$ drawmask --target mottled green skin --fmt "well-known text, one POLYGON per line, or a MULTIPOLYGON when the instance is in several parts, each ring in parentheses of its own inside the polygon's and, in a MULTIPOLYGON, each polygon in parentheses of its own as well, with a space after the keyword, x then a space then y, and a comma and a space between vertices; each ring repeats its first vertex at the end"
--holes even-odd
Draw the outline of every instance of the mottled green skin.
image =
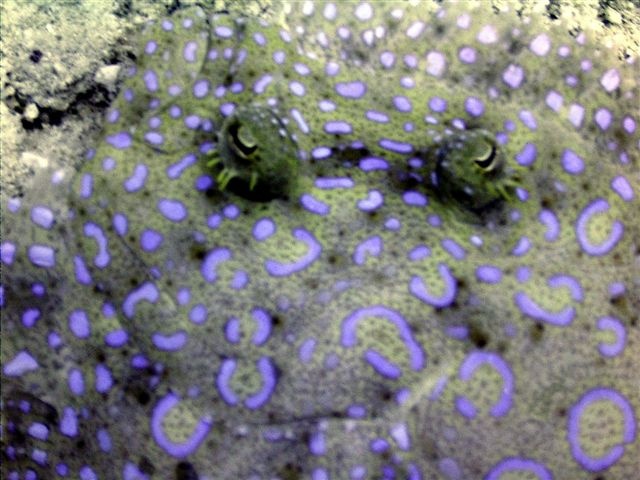
MULTIPOLYGON (((365 23, 354 18, 348 6, 336 22, 358 32, 381 22, 391 33, 387 41, 368 49, 358 39, 342 42, 334 37, 328 50, 317 45, 315 32, 335 27, 318 13, 306 17, 295 4, 284 21, 295 40, 283 43, 278 30, 247 19, 238 38, 224 39, 212 35, 210 24, 234 26, 234 20, 222 15, 207 20, 195 11, 177 12, 173 19, 197 18, 192 29, 164 32, 156 25, 143 34, 142 45, 152 38, 169 57, 140 55, 137 74, 122 87, 136 92, 133 103, 118 98, 119 122, 105 126, 105 138, 125 129, 133 134, 133 147, 119 151, 103 141, 74 182, 74 193, 69 197, 63 187, 47 188, 32 202, 56 209, 57 226, 49 232, 31 225, 26 208, 3 224, 3 237, 16 241, 20 255, 6 273, 2 364, 26 347, 41 367, 19 379, 3 377, 3 400, 31 398, 36 405, 28 414, 6 407, 2 414, 26 429, 32 420, 55 422, 64 406, 87 407, 91 417, 80 421, 80 436, 70 439, 53 428, 47 445, 26 436, 27 453, 35 446, 49 452, 48 467, 38 467, 28 458, 2 464, 5 471, 30 466, 47 478, 59 457, 75 472, 85 464, 107 479, 128 460, 156 478, 177 478, 186 467, 159 447, 150 434, 149 419, 157 402, 171 391, 183 400, 165 419, 164 431, 176 443, 190 436, 199 417, 213 417, 213 427, 200 447, 187 460, 202 478, 309 478, 313 468, 324 467, 332 478, 346 478, 354 463, 366 465, 371 479, 396 455, 398 478, 404 478, 407 463, 419 465, 425 478, 446 478, 439 467, 443 458, 455 458, 464 479, 481 478, 505 456, 526 456, 544 463, 558 479, 593 479, 572 457, 566 438, 567 411, 586 389, 604 384, 621 392, 640 413, 637 364, 640 356, 637 198, 627 203, 610 190, 611 177, 624 173, 638 194, 638 136, 571 126, 563 109, 558 115, 543 104, 544 93, 551 87, 563 93, 565 106, 577 101, 586 106, 589 120, 597 107, 606 106, 620 119, 638 99, 638 65, 622 65, 621 99, 602 90, 597 82, 602 72, 617 62, 605 54, 593 58, 590 45, 582 47, 558 32, 549 32, 554 46, 571 44, 572 57, 536 57, 525 47, 538 32, 535 20, 525 25, 513 15, 473 11, 469 30, 455 28, 456 6, 439 18, 425 18, 430 41, 416 50, 401 33, 423 13, 409 7, 400 21, 387 16, 393 4, 376 9, 374 18, 365 23), (282 196, 256 201, 246 189, 239 193, 232 187, 197 192, 192 185, 201 174, 218 174, 206 152, 176 180, 168 180, 165 169, 215 133, 189 130, 166 113, 171 104, 224 126, 216 97, 196 100, 190 94, 194 79, 207 78, 216 86, 231 72, 234 80, 252 84, 263 71, 275 76, 263 95, 275 97, 300 150, 308 154, 282 196), (377 140, 384 136, 414 144, 427 163, 415 172, 428 178, 445 129, 454 118, 464 118, 470 127, 496 133, 524 107, 537 117, 536 132, 519 125, 499 152, 510 175, 517 170, 517 184, 530 191, 527 203, 491 190, 475 167, 476 150, 447 157, 460 159, 451 178, 436 185, 411 178, 406 155, 382 149, 377 140), (390 112, 391 122, 378 125, 363 119, 366 108, 389 109, 403 69, 383 70, 376 59, 381 51, 416 52, 424 69, 424 53, 435 48, 454 59, 461 44, 477 47, 480 59, 473 67, 451 62, 443 78, 414 74, 416 88, 402 91, 415 105, 411 113, 390 112), (426 354, 426 367, 414 372, 396 329, 384 319, 371 317, 359 324, 357 346, 345 349, 340 342, 342 320, 357 307, 382 304, 401 312, 426 354), (488 414, 503 385, 491 368, 481 367, 470 382, 461 381, 457 370, 467 354, 478 350, 500 353, 516 377, 513 406, 503 418, 488 414), (575 240, 574 226, 578 213, 596 196, 608 199, 611 209, 591 221, 589 233, 595 244, 607 236, 613 219, 621 220, 627 230, 611 255, 590 258, 575 240), (102 224, 108 236, 111 261, 106 268, 89 267, 96 287, 75 284, 72 256, 81 251, 88 265, 98 252, 95 240, 81 234, 84 221, 102 224), (300 225, 312 233, 324 250, 312 266, 289 277, 272 278, 264 270, 265 258, 290 263, 305 254, 307 246, 291 237, 300 225), (409 294, 407 283, 418 275, 436 296, 445 289, 438 266, 446 261, 458 285, 454 303, 435 309, 409 294), (522 314, 512 299, 521 290, 549 311, 575 306, 575 318, 568 328, 536 322, 522 314), (241 402, 261 387, 255 364, 264 355, 271 357, 279 372, 278 386, 264 407, 251 412, 241 402), (628 335, 623 355, 603 358, 597 347, 614 339, 594 327, 597 316, 614 315, 624 323, 628 335), (160 268, 158 301, 138 303, 131 319, 118 308, 132 288, 152 279, 150 268, 160 268), (511 62, 527 70, 527 83, 518 91, 503 90, 499 100, 491 103, 486 89, 511 62), (19 313, 33 303, 26 286, 35 279, 47 283, 49 293, 37 303, 46 314, 32 330, 21 327, 19 313), (237 368, 230 384, 241 401, 236 407, 223 403, 215 384, 216 373, 225 358, 237 358, 237 368), (31 266, 23 251, 31 242, 54 245, 59 266, 50 272, 31 266), (366 348, 373 348, 403 368, 401 380, 382 379, 362 358, 366 348), (456 196, 461 175, 482 186, 492 207, 471 209, 456 196), (215 285, 203 281, 199 267, 208 250, 219 247, 231 248, 233 256, 218 267, 215 285), (273 314, 272 334, 261 347, 251 342, 256 327, 250 311, 258 306, 273 314), (567 288, 549 289, 546 278, 557 273, 569 273, 581 281, 585 300, 574 303, 567 288), (160 352, 153 346, 152 334, 185 331, 190 339, 180 352, 160 352), (84 308, 92 320, 90 338, 81 341, 68 332, 67 317, 76 308, 84 308), (155 207, 161 197, 180 199, 190 210, 186 220, 170 223, 155 207), (163 93, 169 80, 187 93, 175 98, 147 92, 140 72, 156 69, 163 93), (384 241, 383 253, 356 266, 351 257, 358 244, 374 234, 384 241), (205 62, 207 49, 247 48, 251 63, 205 62), (335 95, 334 84, 358 79, 368 81, 368 97, 357 102, 335 95), (554 210, 562 227, 557 241, 548 243, 537 215, 541 207, 554 210), (150 166, 145 188, 126 195, 121 186, 140 161, 150 166), (586 160, 586 171, 578 177, 565 173, 558 157, 568 147, 586 160), (424 126, 427 97, 446 97, 450 106, 434 126, 424 126), (93 390, 96 363, 108 364, 116 383, 106 395, 93 390), (562 79, 585 57, 592 58, 595 73, 582 75, 579 88, 568 88, 562 79), (142 141, 148 120, 156 114, 162 121, 163 146, 155 149, 142 141), (142 229, 150 227, 164 234, 164 246, 152 254, 138 247, 142 229), (252 225, 264 216, 277 222, 277 233, 259 244, 252 238, 252 225), (384 205, 374 213, 361 212, 354 206, 374 188, 385 194, 384 205), (322 190, 313 185, 317 177, 350 177, 356 185, 350 189, 322 190), (131 334, 128 344, 119 350, 104 347, 103 335, 121 326, 131 334), (474 272, 479 265, 493 264, 504 272, 501 284, 480 283, 474 272), (163 366, 161 373, 130 368, 129 356, 140 351, 163 366), (233 202, 241 215, 207 230, 206 218, 233 202), (314 215, 301 207, 298 198, 308 192, 331 208, 327 216, 314 215), (67 371, 76 366, 85 373, 85 395, 73 396, 67 386, 67 371), (353 133, 336 137, 322 131, 323 122, 339 117, 352 123, 353 133), (539 158, 531 167, 516 166, 514 157, 528 141, 536 144, 539 158), (396 449, 388 430, 401 422, 407 425, 412 449, 396 449), (356 167, 365 154, 385 157, 390 170, 365 172, 356 167), (476 43, 477 30, 489 22, 497 27, 501 41, 491 46, 476 43), (455 399, 462 394, 473 400, 479 415, 470 421, 455 411, 455 399), (239 319, 243 336, 237 345, 224 340, 224 326, 231 315, 239 319), (462 103, 471 94, 485 101, 486 111, 480 118, 469 118, 462 103), (128 233, 120 239, 109 226, 115 212, 125 212, 130 219, 128 233), (404 190, 417 190, 429 198, 426 208, 408 207, 401 198, 404 190), (199 302, 210 308, 207 322, 197 326, 188 320, 189 307, 199 302), (309 438, 320 429, 325 432, 326 456, 309 454, 309 438), (100 452, 94 432, 108 427, 114 447, 110 455, 100 452), (310 363, 300 363, 297 349, 311 336, 318 342, 310 363), (181 58, 184 41, 199 39, 198 60, 190 64, 181 58), (83 173, 94 174, 93 196, 87 201, 77 194, 83 173), (386 455, 371 454, 368 443, 375 437, 387 438, 392 446, 386 455), (453 239, 467 251, 464 260, 453 260, 441 243, 453 239), (237 269, 249 273, 250 285, 241 291, 228 287, 237 269), (406 253, 419 244, 429 245, 431 256, 411 262, 406 253), (312 133, 300 133, 287 111, 301 111, 312 133), (65 346, 49 350, 45 338, 52 329, 63 335, 65 346), (310 161, 308 152, 320 145, 333 148, 330 158, 310 161), (367 407, 363 419, 348 419, 344 413, 353 402, 367 407), (448 326, 467 326, 469 338, 458 341, 445 333, 448 326), (522 235, 533 245, 524 258, 511 254, 522 235), (611 300, 607 286, 613 281, 626 283, 626 294, 611 300), (287 83, 294 78, 306 83, 306 96, 291 95, 287 83), (517 267, 531 266, 532 280, 522 285, 514 278, 517 267), (323 75, 326 58, 340 63, 340 73, 331 79, 323 75), (190 303, 180 306, 175 293, 182 287, 191 287, 190 303), (286 53, 286 65, 274 70, 272 54, 279 49, 286 53), (337 112, 320 112, 316 105, 320 99, 332 99, 337 112), (109 318, 100 311, 104 301, 112 301, 119 311, 109 318), (393 397, 400 388, 411 389, 409 399, 400 406, 393 397), (250 39, 257 30, 267 37, 267 47, 258 47, 250 39), (301 78, 291 66, 303 61, 312 72, 301 78), (281 441, 270 444, 262 436, 277 427, 281 441), (383 227, 389 216, 403 225, 397 233, 383 227), (427 215, 439 215, 443 224, 436 229, 426 222, 427 215), (107 173, 101 166, 107 155, 118 165, 107 173), (147 109, 152 96, 162 104, 154 114, 147 109), (410 133, 397 127, 410 120, 418 127, 410 133), (335 369, 324 368, 327 359, 340 358, 335 369), (630 158, 626 166, 616 160, 624 150, 630 158), (190 388, 199 387, 199 395, 187 399, 190 388), (473 235, 483 238, 480 246, 471 245, 473 235), (606 148, 611 139, 618 141, 614 152, 606 148), (512 209, 520 211, 520 221, 510 218, 512 209), (335 286, 346 279, 350 288, 335 286)), ((596 457, 621 441, 620 414, 615 408, 603 408, 583 422, 583 449, 596 457)), ((636 439, 617 463, 601 474, 608 479, 631 478, 638 466, 640 442, 636 439)), ((240 105, 254 105, 256 95, 249 88, 224 98, 240 105)), ((268 154, 279 155, 279 142, 257 145, 268 154)), ((2 442, 18 442, 9 435, 2 442)))

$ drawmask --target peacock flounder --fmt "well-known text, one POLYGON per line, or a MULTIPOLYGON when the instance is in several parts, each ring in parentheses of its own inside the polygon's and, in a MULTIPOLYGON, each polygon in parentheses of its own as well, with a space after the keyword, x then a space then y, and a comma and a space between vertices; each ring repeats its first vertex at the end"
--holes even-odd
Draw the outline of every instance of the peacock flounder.
POLYGON ((634 59, 622 62, 592 43, 586 31, 572 37, 510 12, 488 13, 480 1, 446 4, 433 13, 421 2, 294 2, 268 21, 186 8, 144 30, 140 54, 105 120, 104 135, 70 186, 54 174, 24 199, 3 199, 2 248, 3 473, 6 478, 157 479, 279 478, 284 479, 628 479, 640 470, 638 361, 640 357, 639 216, 638 62, 634 59))

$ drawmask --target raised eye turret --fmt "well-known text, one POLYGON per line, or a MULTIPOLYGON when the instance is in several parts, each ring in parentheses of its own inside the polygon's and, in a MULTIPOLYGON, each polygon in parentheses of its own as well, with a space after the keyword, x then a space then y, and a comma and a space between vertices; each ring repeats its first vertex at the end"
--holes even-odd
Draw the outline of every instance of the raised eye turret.
POLYGON ((297 145, 289 133, 286 125, 274 110, 268 107, 259 105, 239 106, 225 119, 218 134, 218 145, 206 165, 216 169, 218 185, 221 190, 228 189, 245 197, 260 200, 266 200, 287 195, 298 174, 298 166, 297 145))
POLYGON ((454 201, 466 209, 478 212, 497 204, 502 200, 509 198, 513 192, 516 182, 513 170, 505 168, 506 164, 504 154, 492 135, 484 129, 450 133, 446 136, 435 149, 435 167, 432 174, 431 179, 437 193, 443 198, 454 201))

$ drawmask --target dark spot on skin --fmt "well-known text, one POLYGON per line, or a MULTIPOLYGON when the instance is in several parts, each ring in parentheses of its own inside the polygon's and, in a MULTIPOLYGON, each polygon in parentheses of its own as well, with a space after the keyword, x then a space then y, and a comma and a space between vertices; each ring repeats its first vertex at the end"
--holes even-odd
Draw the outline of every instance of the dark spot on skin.
POLYGON ((141 472, 149 475, 153 475, 156 471, 155 467, 148 458, 143 456, 140 460, 138 464, 138 467, 141 472))
POLYGON ((176 465, 175 472, 175 476, 176 480, 198 480, 199 478, 197 473, 193 465, 188 462, 184 461, 180 462, 176 465))
POLYGON ((479 349, 483 349, 487 345, 489 341, 489 337, 487 333, 477 326, 471 325, 469 331, 469 338, 473 345, 479 349))
POLYGON ((544 324, 538 322, 529 328, 529 334, 532 341, 537 343, 537 342, 541 341, 544 333, 544 324))
POLYGON ((284 465, 279 471, 279 478, 282 478, 282 480, 297 480, 302 478, 303 469, 300 465, 291 463, 289 462, 284 465))
POLYGON ((36 64, 38 64, 42 58, 43 56, 43 52, 38 49, 34 49, 31 53, 29 57, 30 61, 36 64))

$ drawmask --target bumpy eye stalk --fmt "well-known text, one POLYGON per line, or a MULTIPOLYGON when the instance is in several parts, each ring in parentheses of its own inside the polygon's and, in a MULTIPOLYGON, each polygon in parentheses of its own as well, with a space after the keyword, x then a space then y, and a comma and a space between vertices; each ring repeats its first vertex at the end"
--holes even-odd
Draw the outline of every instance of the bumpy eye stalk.
POLYGON ((462 132, 457 132, 447 135, 436 149, 435 168, 432 175, 432 181, 436 190, 442 197, 454 200, 468 210, 479 212, 512 197, 515 188, 518 183, 513 170, 505 168, 506 163, 503 152, 496 143, 493 135, 484 130, 473 130, 462 132))
POLYGON ((298 160, 296 143, 289 133, 285 124, 273 109, 259 105, 239 106, 223 123, 218 135, 218 145, 207 162, 207 166, 217 170, 217 180, 220 191, 228 188, 235 193, 254 199, 265 200, 287 196, 298 174, 298 160))

